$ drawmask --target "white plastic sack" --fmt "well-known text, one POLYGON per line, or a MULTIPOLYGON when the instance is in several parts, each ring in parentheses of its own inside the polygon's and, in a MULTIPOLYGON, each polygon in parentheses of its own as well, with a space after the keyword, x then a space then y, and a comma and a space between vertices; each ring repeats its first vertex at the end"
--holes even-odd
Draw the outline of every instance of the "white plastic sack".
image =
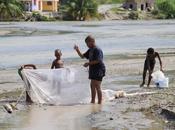
POLYGON ((70 68, 62 68, 60 69, 34 69, 36 70, 30 69, 23 69, 22 74, 26 88, 27 91, 33 102, 38 103, 50 104, 57 105, 61 104, 64 105, 74 104, 81 103, 86 103, 90 101, 90 90, 89 84, 88 75, 87 71, 83 68, 76 69, 70 68))
POLYGON ((102 90, 103 100, 104 101, 109 101, 114 99, 115 97, 116 91, 114 91, 110 89, 105 89, 107 90, 102 90))
POLYGON ((152 76, 151 74, 153 80, 157 87, 162 88, 167 88, 168 87, 169 79, 167 76, 166 78, 163 72, 159 70, 160 71, 157 71, 153 73, 152 72, 152 76))

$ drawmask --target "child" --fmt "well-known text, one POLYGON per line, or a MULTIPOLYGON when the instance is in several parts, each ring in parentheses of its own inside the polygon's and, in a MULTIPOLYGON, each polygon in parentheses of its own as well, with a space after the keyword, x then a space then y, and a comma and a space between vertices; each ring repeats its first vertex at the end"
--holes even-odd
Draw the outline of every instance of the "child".
POLYGON ((63 60, 62 62, 61 57, 62 55, 61 50, 57 49, 55 51, 55 56, 56 58, 52 63, 51 69, 55 69, 54 68, 56 69, 59 68, 63 68, 63 60))
POLYGON ((143 81, 141 85, 139 86, 142 87, 143 87, 145 83, 145 81, 147 70, 149 73, 149 75, 147 87, 149 87, 151 80, 152 76, 151 78, 151 75, 153 72, 155 65, 156 61, 155 58, 157 57, 159 60, 160 66, 160 70, 163 71, 162 68, 162 62, 158 52, 155 52, 153 48, 148 48, 146 57, 144 65, 143 76, 143 81))
POLYGON ((103 53, 101 49, 97 47, 95 43, 95 39, 91 36, 90 35, 86 37, 85 42, 88 48, 89 48, 83 55, 80 51, 78 46, 76 45, 75 44, 74 48, 80 57, 83 58, 89 59, 89 62, 86 62, 84 65, 84 67, 88 67, 89 65, 89 78, 91 81, 90 85, 91 89, 91 103, 95 103, 95 99, 96 95, 97 92, 98 100, 98 104, 101 104, 102 102, 102 97, 101 84, 102 80, 105 75, 105 66, 103 62, 103 53))
POLYGON ((36 66, 32 64, 24 64, 26 65, 22 65, 18 70, 18 73, 20 76, 22 80, 23 78, 21 73, 22 69, 25 69, 23 68, 28 69, 36 69, 36 66))
MULTIPOLYGON (((18 70, 18 73, 20 76, 23 81, 23 78, 21 72, 23 69, 37 69, 35 65, 31 64, 24 64, 26 65, 22 65, 18 70)), ((26 102, 30 103, 34 103, 33 102, 30 97, 27 91, 26 92, 26 102)), ((29 89, 30 91, 30 88, 29 89)))

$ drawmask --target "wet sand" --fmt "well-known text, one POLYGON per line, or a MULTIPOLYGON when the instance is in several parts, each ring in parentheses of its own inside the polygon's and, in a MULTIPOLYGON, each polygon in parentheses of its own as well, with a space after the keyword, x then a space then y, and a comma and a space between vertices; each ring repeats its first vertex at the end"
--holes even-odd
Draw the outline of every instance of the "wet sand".
MULTIPOLYGON (((152 84, 150 89, 145 88, 140 88, 139 85, 142 79, 142 73, 144 57, 144 54, 135 54, 113 55, 105 57, 105 61, 107 68, 107 73, 104 79, 103 84, 103 89, 122 90, 126 91, 127 93, 144 92, 156 92, 156 94, 140 96, 136 96, 117 99, 115 99, 109 102, 105 102, 101 105, 85 104, 69 106, 55 106, 33 105, 27 105, 23 102, 20 102, 18 106, 19 110, 11 114, 6 113, 2 108, 3 104, 7 103, 6 100, 10 101, 15 100, 18 98, 20 92, 23 88, 23 84, 20 78, 17 74, 16 69, 6 70, 1 70, 0 81, 0 102, 1 106, 0 113, 0 129, 7 130, 31 130, 29 129, 36 130, 40 129, 47 130, 54 130, 58 129, 63 130, 161 130, 168 129, 169 123, 173 123, 170 121, 166 122, 167 119, 157 111, 162 107, 174 103, 174 96, 169 94, 175 93, 174 82, 175 68, 174 70, 175 57, 174 59, 175 54, 169 53, 165 51, 167 53, 161 53, 163 63, 166 76, 168 76, 170 81, 169 88, 165 90, 156 89, 154 84, 152 84)), ((83 64, 85 60, 74 59, 76 60, 69 60, 65 61, 66 66, 78 66, 83 64)), ((40 68, 50 68, 50 65, 36 65, 40 68)), ((157 61, 156 70, 160 69, 158 68, 159 64, 157 61)), ((172 125, 170 125, 169 129, 173 130, 172 125)))
POLYGON ((10 115, 5 113, 1 114, 1 118, 0 119, 1 123, 0 128, 4 128, 4 130, 12 129, 16 130, 20 129, 31 130, 49 130, 47 129, 54 130, 59 130, 57 129, 64 130, 92 130, 90 123, 87 122, 86 116, 93 112, 101 110, 99 105, 85 105, 65 106, 45 106, 37 105, 27 106, 19 104, 21 105, 17 106, 21 109, 18 111, 10 115))
POLYGON ((2 36, 6 35, 10 33, 10 31, 0 31, 0 36, 2 36))

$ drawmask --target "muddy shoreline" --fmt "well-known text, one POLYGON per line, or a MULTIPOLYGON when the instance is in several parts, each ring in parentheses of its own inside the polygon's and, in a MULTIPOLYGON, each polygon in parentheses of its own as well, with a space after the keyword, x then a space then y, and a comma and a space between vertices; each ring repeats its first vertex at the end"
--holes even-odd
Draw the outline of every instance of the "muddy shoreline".
MULTIPOLYGON (((175 94, 174 77, 175 73, 174 64, 175 62, 174 53, 168 52, 165 50, 166 53, 161 53, 163 64, 164 71, 167 77, 168 76, 170 81, 168 89, 157 89, 153 83, 149 89, 145 87, 141 88, 139 87, 142 77, 141 75, 142 73, 144 57, 144 54, 131 54, 115 55, 105 56, 105 61, 107 68, 107 74, 104 80, 103 85, 103 89, 122 90, 126 91, 127 93, 144 92, 155 92, 155 94, 138 96, 128 97, 123 98, 115 99, 109 102, 104 102, 101 107, 101 109, 89 112, 89 114, 84 114, 84 116, 88 121, 92 130, 131 130, 171 130, 175 129, 175 117, 172 115, 175 111, 175 94)), ((0 76, 0 103, 1 105, 5 103, 15 101, 19 97, 20 93, 23 89, 23 84, 20 78, 17 73, 17 69, 12 69, 8 70, 1 70, 1 74, 4 76, 0 76)), ((85 60, 78 60, 80 59, 72 60, 69 59, 65 61, 66 66, 79 66, 83 64, 85 60)), ((40 68, 50 68, 50 64, 45 65, 36 65, 40 68)), ((159 68, 159 64, 158 62, 155 69, 158 70, 159 68)), ((41 107, 41 109, 47 109, 47 107, 45 108, 41 107)), ((0 111, 0 115, 2 115, 2 111, 0 111)), ((24 101, 24 98, 21 100, 24 101)))
POLYGON ((154 90, 155 94, 139 96, 137 96, 125 98, 116 99, 108 103, 107 109, 104 110, 100 112, 94 113, 88 116, 89 120, 94 128, 97 128, 101 130, 107 129, 111 130, 120 129, 118 130, 128 129, 126 130, 135 129, 157 130, 173 130, 175 129, 175 125, 174 106, 175 95, 174 94, 175 90, 172 86, 172 88, 165 90, 154 90))

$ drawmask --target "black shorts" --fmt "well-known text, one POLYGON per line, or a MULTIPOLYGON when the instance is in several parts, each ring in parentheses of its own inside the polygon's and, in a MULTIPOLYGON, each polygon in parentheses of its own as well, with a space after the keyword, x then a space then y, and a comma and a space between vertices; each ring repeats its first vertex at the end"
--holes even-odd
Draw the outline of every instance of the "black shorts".
POLYGON ((102 81, 103 77, 89 77, 89 79, 93 80, 102 81))

